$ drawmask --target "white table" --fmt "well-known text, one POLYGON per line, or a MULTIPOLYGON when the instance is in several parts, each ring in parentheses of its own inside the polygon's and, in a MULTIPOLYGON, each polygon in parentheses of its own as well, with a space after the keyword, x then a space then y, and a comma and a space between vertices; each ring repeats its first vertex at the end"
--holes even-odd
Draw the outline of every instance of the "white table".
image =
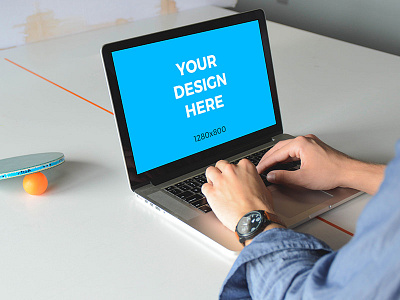
MULTIPOLYGON (((128 186, 116 128, 111 114, 81 99, 76 94, 110 111, 111 106, 100 56, 100 48, 104 43, 227 15, 234 13, 220 8, 209 7, 32 44, 0 52, 0 104, 0 158, 39 152, 58 151, 65 153, 66 163, 45 173, 51 185, 43 196, 30 196, 22 190, 22 178, 0 181, 0 299, 215 299, 222 283, 233 262, 233 258, 225 258, 208 246, 198 243, 193 236, 146 207, 134 197, 128 186), (9 62, 11 61, 43 77, 39 77, 9 62)), ((386 163, 393 155, 393 146, 400 133, 398 114, 400 110, 399 102, 400 58, 273 23, 268 23, 271 45, 285 132, 297 135, 313 132, 333 146, 355 157, 386 163)), ((349 231, 354 233, 356 220, 369 197, 364 195, 324 215, 323 218, 349 231)), ((349 235, 319 220, 313 220, 297 229, 315 235, 337 249, 350 239, 349 235)))

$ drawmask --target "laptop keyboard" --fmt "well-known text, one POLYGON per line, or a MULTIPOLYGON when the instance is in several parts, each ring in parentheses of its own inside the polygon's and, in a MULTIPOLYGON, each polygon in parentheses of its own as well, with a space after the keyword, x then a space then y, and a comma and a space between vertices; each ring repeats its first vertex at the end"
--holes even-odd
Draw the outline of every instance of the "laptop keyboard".
MULTIPOLYGON (((206 213, 212 210, 211 209, 205 197, 201 192, 201 186, 208 181, 207 180, 205 174, 201 174, 167 187, 164 190, 190 204, 196 208, 206 213)), ((266 186, 270 185, 271 183, 267 181, 266 174, 273 170, 294 170, 298 169, 300 165, 300 161, 299 161, 275 165, 274 167, 267 170, 262 174, 260 174, 263 181, 266 186)), ((243 158, 250 160, 256 166, 263 156, 270 148, 266 148, 243 158)), ((237 164, 242 158, 236 160, 231 162, 233 164, 237 164)))

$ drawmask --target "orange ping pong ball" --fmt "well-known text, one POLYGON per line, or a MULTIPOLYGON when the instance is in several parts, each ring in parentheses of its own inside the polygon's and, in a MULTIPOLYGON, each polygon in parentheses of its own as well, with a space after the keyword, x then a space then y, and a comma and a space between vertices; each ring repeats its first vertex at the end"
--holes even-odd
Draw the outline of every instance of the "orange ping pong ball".
POLYGON ((23 187, 25 191, 29 194, 34 195, 39 195, 43 194, 46 190, 48 185, 48 181, 46 177, 43 173, 39 172, 35 172, 37 173, 30 174, 25 176, 23 180, 23 187))

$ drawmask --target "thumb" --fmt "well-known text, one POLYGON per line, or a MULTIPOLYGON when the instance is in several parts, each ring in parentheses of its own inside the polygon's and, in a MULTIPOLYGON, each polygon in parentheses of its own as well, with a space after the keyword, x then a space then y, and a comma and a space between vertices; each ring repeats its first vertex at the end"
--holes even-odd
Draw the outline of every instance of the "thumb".
POLYGON ((301 178, 301 174, 299 174, 300 170, 294 171, 279 170, 275 170, 270 172, 267 174, 267 180, 272 183, 280 184, 295 185, 301 186, 302 185, 301 178))

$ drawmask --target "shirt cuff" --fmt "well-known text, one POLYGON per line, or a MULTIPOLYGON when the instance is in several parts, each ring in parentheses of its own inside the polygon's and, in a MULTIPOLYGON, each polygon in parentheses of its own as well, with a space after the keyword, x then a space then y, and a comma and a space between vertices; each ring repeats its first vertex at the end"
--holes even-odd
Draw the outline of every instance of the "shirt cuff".
POLYGON ((300 252, 315 252, 315 250, 323 250, 319 252, 321 256, 333 250, 325 243, 310 235, 296 232, 292 230, 278 228, 280 229, 273 229, 263 232, 253 239, 252 243, 244 248, 233 265, 225 280, 220 292, 220 299, 251 299, 248 287, 246 273, 246 263, 262 258, 268 260, 272 263, 278 259, 289 259, 298 256, 300 252))

